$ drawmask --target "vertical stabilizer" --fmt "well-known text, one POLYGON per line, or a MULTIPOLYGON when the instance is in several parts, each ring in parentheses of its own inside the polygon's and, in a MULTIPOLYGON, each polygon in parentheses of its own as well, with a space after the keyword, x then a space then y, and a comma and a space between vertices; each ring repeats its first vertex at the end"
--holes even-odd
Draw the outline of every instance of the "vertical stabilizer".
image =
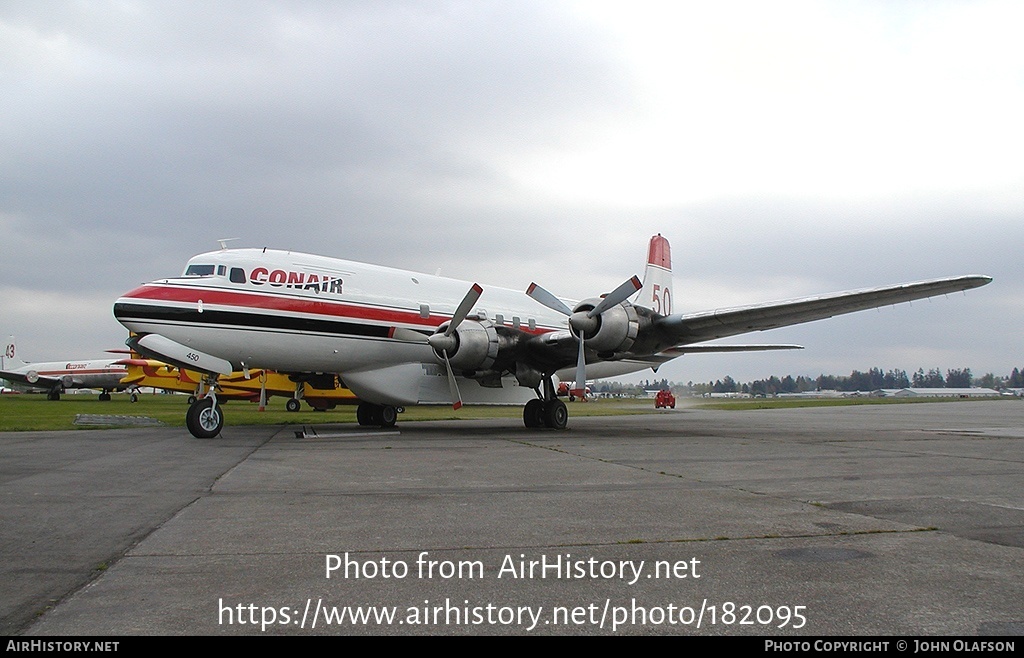
POLYGON ((25 364, 15 357, 17 353, 16 349, 14 336, 9 336, 0 359, 0 369, 8 369, 18 367, 16 366, 25 364))
POLYGON ((672 276, 670 246, 668 240, 659 233, 650 239, 647 263, 642 287, 634 302, 635 304, 649 308, 662 315, 669 315, 674 312, 673 303, 674 288, 672 276))

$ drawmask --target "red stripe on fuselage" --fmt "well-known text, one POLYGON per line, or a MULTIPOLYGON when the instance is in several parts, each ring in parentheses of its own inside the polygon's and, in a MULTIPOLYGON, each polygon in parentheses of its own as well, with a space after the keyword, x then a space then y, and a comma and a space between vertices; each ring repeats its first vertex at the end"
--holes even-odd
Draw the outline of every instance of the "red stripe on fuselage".
MULTIPOLYGON (((204 305, 220 305, 288 313, 299 313, 324 317, 365 320, 388 324, 418 325, 425 328, 434 329, 452 317, 432 314, 424 318, 416 311, 411 311, 354 305, 347 303, 290 296, 269 295, 257 292, 240 292, 210 288, 196 288, 146 284, 125 294, 122 299, 139 299, 196 304, 201 300, 204 305)), ((519 330, 526 333, 543 334, 553 329, 539 327, 533 332, 523 325, 519 330)))
POLYGON ((104 369, 73 369, 38 371, 36 373, 40 376, 83 375, 108 374, 124 373, 126 369, 122 367, 112 367, 104 369))
POLYGON ((433 315, 423 319, 418 312, 411 312, 360 306, 349 304, 296 297, 276 296, 253 292, 244 293, 206 288, 202 289, 145 285, 125 294, 123 298, 176 302, 212 304, 289 313, 299 313, 331 317, 368 320, 389 323, 415 324, 433 329, 449 318, 433 315))

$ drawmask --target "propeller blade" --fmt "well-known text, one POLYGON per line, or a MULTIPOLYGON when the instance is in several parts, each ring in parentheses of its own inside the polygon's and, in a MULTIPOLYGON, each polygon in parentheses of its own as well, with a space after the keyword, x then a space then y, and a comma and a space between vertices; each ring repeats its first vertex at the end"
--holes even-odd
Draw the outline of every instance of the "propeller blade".
POLYGON ((552 309, 569 317, 573 312, 563 302, 547 291, 535 283, 531 283, 526 294, 548 308, 552 309))
POLYGON ((445 364, 446 364, 448 380, 453 404, 453 410, 458 410, 463 404, 461 397, 446 349, 443 353, 445 364))
POLYGON ((586 367, 584 350, 585 344, 583 339, 578 340, 579 346, 575 387, 581 391, 581 397, 585 397, 585 384, 586 378, 585 367, 586 367))
POLYGON ((638 277, 634 276, 622 284, 612 292, 605 296, 600 303, 587 313, 587 317, 592 318, 602 313, 613 306, 620 304, 641 288, 642 284, 638 277))
POLYGON ((457 308, 444 335, 448 337, 452 335, 457 327, 468 315, 484 290, 478 284, 474 283, 462 301, 457 308))

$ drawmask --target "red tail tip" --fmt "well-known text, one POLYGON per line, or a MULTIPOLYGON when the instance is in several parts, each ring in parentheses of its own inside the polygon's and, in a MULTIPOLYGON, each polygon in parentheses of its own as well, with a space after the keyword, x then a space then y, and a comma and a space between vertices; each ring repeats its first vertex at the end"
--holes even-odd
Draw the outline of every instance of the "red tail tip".
POLYGON ((670 248, 668 240, 659 234, 651 238, 649 246, 648 264, 663 267, 667 269, 671 269, 671 263, 670 248))

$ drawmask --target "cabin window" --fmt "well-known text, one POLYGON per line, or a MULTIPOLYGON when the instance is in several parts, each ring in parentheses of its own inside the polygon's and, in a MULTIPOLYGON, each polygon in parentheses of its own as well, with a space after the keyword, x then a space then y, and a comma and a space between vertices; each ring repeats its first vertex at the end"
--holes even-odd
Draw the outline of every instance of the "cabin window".
POLYGON ((186 276, 212 276, 215 272, 215 265, 207 265, 193 264, 188 266, 184 274, 186 276))
POLYGON ((241 268, 234 267, 231 268, 229 278, 231 282, 241 284, 245 284, 247 279, 246 278, 245 271, 241 268))
POLYGON ((430 310, 428 304, 420 304, 419 309, 419 315, 421 318, 428 319, 430 316, 430 310))

